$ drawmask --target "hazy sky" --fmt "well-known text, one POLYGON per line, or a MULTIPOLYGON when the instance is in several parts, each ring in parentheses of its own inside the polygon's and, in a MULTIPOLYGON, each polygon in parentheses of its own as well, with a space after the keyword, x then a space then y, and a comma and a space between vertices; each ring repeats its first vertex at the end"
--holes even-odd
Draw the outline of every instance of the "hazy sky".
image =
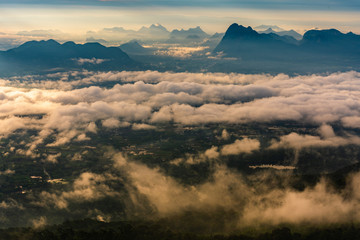
MULTIPOLYGON (((331 10, 349 10, 360 9, 360 3, 356 0, 315 0, 317 1, 309 0, 220 0, 181 0, 183 1, 175 0, 155 0, 157 1, 149 0, 11 0, 11 4, 26 4, 30 5, 41 4, 70 5, 105 6, 103 5, 112 6, 126 6, 139 7, 160 6, 164 7, 185 6, 192 7, 196 6, 203 7, 239 7, 263 9, 267 8, 276 9, 313 9, 322 10, 326 9, 331 10)), ((8 4, 9 0, 0 0, 0 3, 8 4)))
POLYGON ((315 27, 322 28, 334 27, 344 31, 352 31, 360 33, 360 1, 350 0, 268 0, 181 0, 158 0, 154 1, 146 0, 25 0, 11 0, 11 4, 6 0, 0 0, 0 32, 10 32, 15 33, 22 30, 47 29, 54 29, 73 34, 82 34, 89 30, 98 30, 105 27, 123 27, 133 29, 137 29, 144 25, 148 26, 153 23, 159 23, 170 29, 200 26, 209 33, 224 32, 229 25, 234 22, 241 24, 254 26, 262 24, 278 25, 284 28, 292 28, 301 32, 315 27))

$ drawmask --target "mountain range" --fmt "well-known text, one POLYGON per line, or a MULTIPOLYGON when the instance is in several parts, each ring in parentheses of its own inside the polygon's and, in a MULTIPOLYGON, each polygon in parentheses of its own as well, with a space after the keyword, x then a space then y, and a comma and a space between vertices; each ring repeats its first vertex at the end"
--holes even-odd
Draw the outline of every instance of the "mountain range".
MULTIPOLYGON (((162 71, 198 71, 205 69, 212 72, 232 72, 255 73, 263 72, 272 73, 302 73, 329 72, 355 70, 360 70, 360 36, 351 32, 343 33, 335 29, 319 30, 311 30, 306 32, 300 41, 288 35, 281 36, 271 31, 267 33, 260 33, 251 28, 234 23, 227 30, 225 34, 216 34, 209 36, 199 27, 168 32, 175 39, 186 39, 198 36, 201 40, 204 36, 207 40, 200 43, 206 50, 203 55, 199 55, 195 58, 189 57, 182 59, 164 55, 159 56, 153 53, 159 49, 142 47, 137 41, 131 41, 118 47, 106 47, 95 41, 106 41, 102 39, 89 38, 87 44, 77 44, 73 42, 66 42, 62 44, 53 40, 27 42, 18 47, 5 51, 0 51, 0 74, 10 74, 35 73, 47 71, 63 71, 82 69, 107 71, 112 70, 144 70, 148 69, 162 71), (210 49, 214 49, 209 56, 210 49)), ((154 25, 138 30, 144 32, 167 32, 165 28, 160 25, 154 25)), ((164 44, 162 51, 171 50, 171 45, 168 50, 164 44)), ((125 31, 120 28, 111 31, 125 31)), ((181 46, 174 50, 182 51, 181 46)))
POLYGON ((221 41, 215 49, 214 54, 222 54, 228 57, 234 57, 244 62, 249 61, 266 65, 282 64, 286 65, 291 64, 301 67, 314 65, 328 67, 329 69, 335 66, 346 67, 350 68, 357 67, 360 62, 360 36, 350 32, 345 34, 335 29, 321 30, 311 30, 306 32, 301 40, 299 41, 289 36, 280 36, 274 33, 258 33, 250 27, 246 27, 233 23, 227 30, 221 41))
POLYGON ((204 32, 199 26, 194 28, 184 29, 175 29, 170 31, 160 24, 153 24, 148 27, 143 26, 138 30, 129 30, 122 27, 105 28, 97 32, 89 31, 86 35, 88 39, 100 39, 108 41, 113 42, 120 39, 125 40, 130 40, 139 39, 143 41, 165 41, 167 42, 200 41, 206 38, 210 37, 210 35, 204 32))
POLYGON ((255 30, 259 32, 260 31, 264 31, 270 28, 277 32, 284 31, 284 29, 276 25, 268 25, 262 24, 264 25, 261 25, 254 27, 254 31, 255 30))
POLYGON ((301 40, 303 36, 297 32, 293 30, 285 31, 286 30, 280 31, 276 31, 271 28, 269 28, 263 31, 259 31, 257 30, 258 33, 274 33, 280 36, 290 36, 297 40, 301 40))
POLYGON ((27 42, 16 48, 5 51, 0 51, 0 69, 2 73, 7 72, 12 72, 16 71, 21 72, 55 69, 59 70, 64 69, 84 68, 87 69, 99 69, 103 70, 110 69, 131 69, 135 68, 140 64, 133 60, 124 52, 120 48, 114 47, 107 47, 95 42, 91 43, 79 44, 72 42, 68 42, 61 44, 54 40, 51 39, 46 41, 33 41, 27 42))
POLYGON ((211 36, 206 33, 205 33, 199 26, 195 28, 190 28, 187 30, 182 29, 180 30, 174 29, 170 34, 170 39, 173 40, 202 40, 206 38, 208 38, 211 36))
POLYGON ((284 53, 287 54, 294 51, 296 45, 294 43, 297 41, 293 38, 288 36, 280 36, 274 33, 262 34, 257 32, 250 27, 245 27, 234 23, 229 27, 221 41, 215 49, 214 52, 221 52, 230 57, 235 57, 243 59, 274 58, 280 58, 284 57, 284 53))

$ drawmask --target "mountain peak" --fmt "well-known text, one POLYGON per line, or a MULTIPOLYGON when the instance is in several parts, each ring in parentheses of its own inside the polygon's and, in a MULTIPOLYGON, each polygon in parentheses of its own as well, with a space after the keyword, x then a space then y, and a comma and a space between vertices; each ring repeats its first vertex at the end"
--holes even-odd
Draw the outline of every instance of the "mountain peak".
POLYGON ((49 44, 60 44, 58 42, 53 39, 48 39, 50 40, 43 40, 39 42, 45 42, 49 44))
POLYGON ((62 45, 60 43, 52 39, 48 39, 50 40, 33 41, 30 42, 37 45, 47 46, 46 47, 58 46, 62 45))
MULTIPOLYGON (((79 65, 76 59, 103 59, 104 61, 94 64, 89 64, 88 68, 95 68, 100 65, 109 69, 118 69, 123 67, 134 66, 137 64, 124 52, 121 49, 113 47, 107 47, 95 42, 91 43, 79 44, 72 42, 68 42, 61 44, 54 40, 33 41, 28 42, 16 48, 11 49, 2 53, 3 58, 18 62, 21 70, 18 71, 27 71, 35 68, 43 70, 54 68, 60 66, 65 69, 68 68, 84 68, 83 64, 79 65)), ((13 68, 18 70, 18 67, 13 68)))
POLYGON ((158 23, 157 24, 153 24, 148 28, 153 29, 157 29, 165 31, 168 31, 165 27, 158 23))
POLYGON ((247 27, 241 26, 243 25, 238 25, 237 23, 233 23, 227 30, 224 37, 226 39, 233 39, 251 37, 259 35, 258 33, 249 26, 247 27))
MULTIPOLYGON (((56 41, 52 39, 47 40, 35 41, 36 40, 26 42, 15 49, 17 49, 17 51, 20 51, 24 49, 35 48, 51 48, 61 46, 61 44, 56 41)), ((11 48, 10 50, 12 50, 11 48)))
POLYGON ((76 43, 72 41, 69 41, 62 44, 62 45, 66 47, 75 46, 76 46, 76 43))
POLYGON ((196 26, 198 27, 190 28, 186 30, 182 28, 181 30, 175 29, 171 32, 179 32, 194 33, 204 33, 204 32, 201 28, 200 26, 196 26))
POLYGON ((346 34, 341 33, 339 30, 335 29, 328 29, 324 30, 310 30, 305 33, 303 37, 303 41, 308 42, 327 42, 335 40, 338 40, 344 36, 346 34))
POLYGON ((204 39, 210 37, 207 33, 202 30, 200 26, 195 27, 186 29, 180 29, 182 30, 175 29, 171 32, 170 37, 170 38, 175 39, 180 39, 195 40, 199 40, 204 39))
POLYGON ((139 42, 135 40, 131 40, 133 41, 130 41, 121 45, 120 48, 123 46, 132 46, 141 47, 142 49, 142 47, 139 43, 139 42))
POLYGON ((97 42, 88 42, 82 45, 84 46, 88 46, 101 47, 106 47, 101 44, 97 42))
POLYGON ((160 24, 153 24, 151 25, 149 26, 151 27, 147 27, 143 26, 138 32, 148 33, 153 32, 160 32, 167 33, 169 32, 165 27, 160 24))
POLYGON ((146 48, 145 48, 135 40, 133 40, 131 41, 123 44, 118 47, 126 53, 136 55, 148 55, 152 54, 153 50, 154 49, 146 48))
POLYGON ((274 31, 280 32, 278 31, 283 31, 285 30, 281 28, 276 25, 259 25, 261 26, 257 26, 253 29, 259 31, 264 31, 270 28, 274 31))

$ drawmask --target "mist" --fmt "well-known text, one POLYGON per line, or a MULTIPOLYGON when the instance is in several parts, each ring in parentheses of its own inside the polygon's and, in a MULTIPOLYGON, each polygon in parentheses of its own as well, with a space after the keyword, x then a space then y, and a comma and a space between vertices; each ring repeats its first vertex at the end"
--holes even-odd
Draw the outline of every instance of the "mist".
POLYGON ((20 76, 0 79, 0 119, 1 153, 5 160, 0 172, 0 178, 3 184, 18 173, 34 185, 29 186, 15 182, 13 192, 7 196, 2 196, 0 222, 5 226, 32 226, 36 228, 70 219, 90 218, 105 222, 130 220, 153 221, 163 223, 173 229, 205 233, 240 233, 251 229, 262 230, 284 225, 302 228, 334 226, 360 223, 359 187, 360 175, 356 169, 348 172, 349 167, 356 166, 360 152, 359 123, 359 72, 350 72, 308 76, 226 74, 220 73, 180 73, 148 71, 130 72, 105 72, 74 71, 53 74, 20 76))

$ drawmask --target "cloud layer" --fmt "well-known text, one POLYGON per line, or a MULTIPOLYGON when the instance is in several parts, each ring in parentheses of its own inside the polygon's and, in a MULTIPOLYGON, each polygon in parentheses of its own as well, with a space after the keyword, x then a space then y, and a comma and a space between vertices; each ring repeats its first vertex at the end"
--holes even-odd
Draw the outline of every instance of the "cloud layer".
MULTIPOLYGON (((282 137, 278 145, 291 145, 293 141, 299 147, 321 145, 339 146, 360 142, 356 136, 349 136, 345 139, 336 137, 332 131, 331 125, 336 124, 350 130, 359 128, 360 110, 360 74, 356 72, 339 73, 326 76, 315 75, 291 77, 284 75, 253 75, 209 73, 205 74, 179 73, 164 73, 148 71, 144 72, 75 72, 51 74, 44 76, 27 76, 1 80, 0 103, 0 133, 4 138, 18 130, 30 129, 39 131, 33 142, 29 144, 28 154, 48 137, 56 133, 55 140, 48 146, 58 146, 74 141, 88 140, 86 133, 96 133, 96 128, 102 125, 108 128, 131 126, 134 130, 155 129, 158 124, 175 123, 189 125, 216 123, 242 124, 255 122, 262 123, 275 123, 281 121, 290 121, 324 127, 314 136, 301 136, 295 133, 282 137)), ((230 151, 228 148, 221 151, 230 151)))
MULTIPOLYGON (((328 224, 356 223, 360 222, 358 188, 359 174, 349 175, 346 186, 343 190, 336 189, 325 179, 299 190, 292 187, 291 182, 295 181, 290 173, 297 169, 297 159, 287 166, 267 164, 249 166, 259 172, 248 176, 226 166, 226 159, 237 159, 264 151, 291 149, 297 153, 303 149, 320 148, 334 148, 351 145, 360 145, 360 139, 357 135, 360 116, 360 73, 354 72, 340 73, 323 76, 314 75, 290 77, 282 74, 276 76, 209 73, 205 74, 156 72, 89 72, 85 71, 49 74, 41 76, 29 76, 15 77, 0 80, 0 135, 9 151, 3 154, 25 155, 30 158, 37 158, 51 166, 56 166, 64 156, 62 152, 49 151, 53 148, 64 147, 87 141, 103 131, 115 131, 119 128, 126 128, 141 135, 142 131, 163 131, 166 126, 183 129, 214 123, 228 127, 229 132, 220 126, 216 133, 217 145, 209 143, 209 148, 190 152, 165 162, 169 168, 182 168, 188 170, 205 163, 210 169, 204 180, 186 185, 159 165, 137 161, 135 157, 119 151, 107 150, 99 171, 83 169, 72 177, 70 182, 65 183, 63 179, 51 179, 53 183, 65 184, 61 187, 26 193, 25 198, 30 201, 26 206, 10 198, 0 203, 0 208, 4 210, 0 215, 0 222, 5 223, 14 210, 19 215, 31 209, 38 210, 32 219, 32 225, 39 227, 63 216, 88 217, 109 221, 118 217, 124 219, 158 219, 163 217, 178 220, 189 211, 202 215, 220 213, 227 222, 216 230, 227 232, 250 227, 284 224, 308 224, 308 226, 328 224), (266 129, 290 122, 300 127, 265 139, 257 139, 258 135, 241 136, 242 124, 266 124, 266 129), (15 145, 11 137, 21 139, 19 144, 15 145)), ((98 147, 86 147, 67 160, 80 163, 92 148, 102 152, 98 147)), ((9 168, 0 171, 1 176, 11 177, 18 172, 9 168)), ((216 221, 215 216, 208 221, 216 221)))
MULTIPOLYGON (((246 176, 228 168, 221 164, 214 165, 213 174, 203 183, 191 185, 183 185, 174 178, 166 174, 159 168, 151 168, 143 164, 131 160, 121 152, 109 152, 109 157, 113 160, 112 171, 99 174, 88 172, 82 173, 66 191, 43 192, 32 201, 31 205, 57 211, 70 211, 80 204, 95 203, 104 199, 112 198, 117 204, 124 205, 128 209, 127 216, 131 219, 137 216, 142 216, 142 219, 153 220, 164 218, 170 219, 186 228, 192 225, 201 228, 211 223, 214 229, 208 229, 209 232, 215 231, 228 232, 240 231, 250 227, 256 229, 266 227, 272 227, 285 224, 299 224, 303 226, 329 226, 336 224, 358 223, 360 219, 359 210, 359 200, 358 187, 360 179, 359 173, 349 176, 347 186, 339 192, 324 178, 314 185, 306 187, 302 191, 290 187, 294 177, 285 173, 274 170, 270 171, 263 171, 256 174, 246 176), (187 212, 193 212, 194 216, 184 220, 180 217, 187 212), (196 217, 203 215, 208 217, 206 222, 197 221, 196 217), (116 188, 116 183, 125 183, 125 187, 120 190, 116 188), (216 217, 220 210, 222 218, 216 217), (220 223, 225 220, 225 224, 220 223)), ((111 212, 98 210, 87 212, 87 216, 110 220, 115 217, 111 212)), ((3 202, 0 206, 2 208, 17 208, 24 210, 15 202, 3 202)), ((270 168, 279 169, 279 167, 271 166, 270 168)))

